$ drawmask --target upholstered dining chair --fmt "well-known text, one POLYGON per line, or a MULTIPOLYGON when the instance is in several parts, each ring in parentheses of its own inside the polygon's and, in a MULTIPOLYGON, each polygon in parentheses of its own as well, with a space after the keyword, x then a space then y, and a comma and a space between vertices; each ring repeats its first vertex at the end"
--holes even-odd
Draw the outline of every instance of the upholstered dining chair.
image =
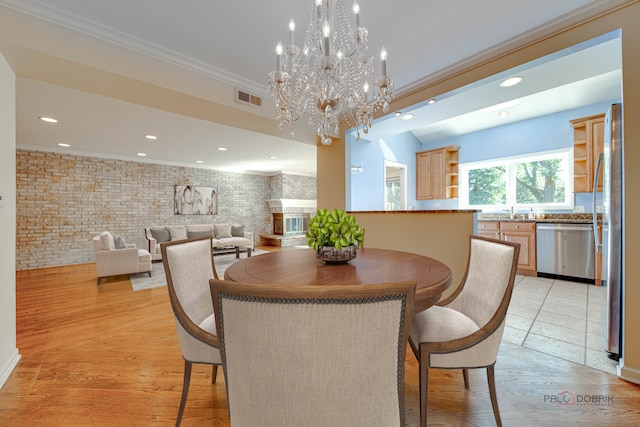
POLYGON ((408 328, 412 313, 416 284, 408 282, 371 285, 323 286, 286 286, 271 284, 246 284, 228 281, 210 280, 211 290, 225 378, 230 420, 233 427, 327 426, 362 427, 393 427, 403 425, 402 397, 404 368, 408 328))
POLYGON ((212 252, 212 236, 204 237, 163 243, 161 248, 163 262, 167 280, 167 287, 175 320, 178 337, 184 361, 184 370, 183 387, 179 410, 176 422, 176 427, 180 425, 184 410, 190 383, 192 363, 213 364, 212 377, 212 383, 216 383, 217 369, 221 362, 209 284, 209 279, 218 279, 212 252))
POLYGON ((496 422, 498 426, 502 425, 497 401, 494 376, 494 368, 505 324, 505 319, 514 284, 519 253, 520 244, 475 236, 470 236, 470 249, 466 272, 461 284, 451 296, 426 310, 414 315, 410 331, 409 343, 419 362, 421 427, 427 427, 427 414, 428 370, 432 368, 453 369, 462 369, 465 388, 469 388, 467 369, 478 368, 486 368, 491 401, 496 422))

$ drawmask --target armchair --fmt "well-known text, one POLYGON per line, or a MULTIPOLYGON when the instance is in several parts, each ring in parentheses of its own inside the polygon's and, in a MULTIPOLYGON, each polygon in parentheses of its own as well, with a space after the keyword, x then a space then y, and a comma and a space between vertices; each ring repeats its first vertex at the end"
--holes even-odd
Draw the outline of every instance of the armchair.
POLYGON ((505 318, 514 285, 520 246, 518 243, 471 236, 470 241, 470 252, 466 272, 461 285, 454 293, 444 300, 426 310, 414 315, 411 326, 409 340, 411 347, 419 362, 421 427, 427 427, 428 370, 432 368, 449 369, 462 369, 465 388, 469 389, 468 369, 486 368, 491 402, 497 426, 502 426, 497 399, 494 375, 494 367, 505 325, 505 318))
POLYGON ((196 363, 212 365, 212 383, 216 383, 217 369, 221 362, 215 327, 215 318, 210 295, 209 280, 218 278, 211 249, 212 236, 163 243, 161 247, 163 263, 167 279, 167 286, 174 317, 178 337, 184 361, 183 389, 175 427, 180 426, 189 390, 192 364, 196 363))
POLYGON ((116 249, 113 235, 105 230, 99 235, 93 238, 94 249, 96 258, 97 284, 99 285, 102 278, 112 276, 135 273, 147 272, 151 277, 151 256, 149 252, 143 249, 138 249, 135 244, 128 244, 126 248, 116 249))

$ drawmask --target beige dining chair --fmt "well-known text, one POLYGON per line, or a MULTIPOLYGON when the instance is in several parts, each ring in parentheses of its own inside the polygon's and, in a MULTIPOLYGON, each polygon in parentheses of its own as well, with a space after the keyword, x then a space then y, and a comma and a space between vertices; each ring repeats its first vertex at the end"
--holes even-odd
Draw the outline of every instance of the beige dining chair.
POLYGON ((427 427, 427 414, 428 370, 432 368, 453 369, 462 369, 465 388, 469 388, 467 369, 486 368, 491 401, 496 422, 498 426, 502 425, 497 401, 494 376, 494 368, 505 324, 505 319, 514 284, 519 253, 520 244, 475 236, 471 236, 469 257, 466 272, 461 284, 452 295, 432 307, 413 316, 409 339, 411 347, 419 362, 421 427, 427 427))
POLYGON ((183 387, 179 410, 176 422, 176 427, 180 425, 184 411, 190 383, 192 364, 196 363, 213 365, 212 376, 212 383, 216 383, 217 368, 221 363, 221 357, 218 348, 218 339, 216 334, 214 313, 211 300, 209 284, 209 279, 218 279, 212 252, 212 236, 162 243, 161 248, 163 262, 167 280, 167 286, 176 324, 177 333, 184 361, 184 370, 183 387))
POLYGON ((232 427, 330 426, 335 427, 395 427, 403 425, 402 397, 405 357, 409 323, 411 318, 416 284, 409 282, 369 285, 315 286, 288 286, 269 284, 246 284, 228 281, 210 280, 211 290, 225 378, 230 419, 232 427))

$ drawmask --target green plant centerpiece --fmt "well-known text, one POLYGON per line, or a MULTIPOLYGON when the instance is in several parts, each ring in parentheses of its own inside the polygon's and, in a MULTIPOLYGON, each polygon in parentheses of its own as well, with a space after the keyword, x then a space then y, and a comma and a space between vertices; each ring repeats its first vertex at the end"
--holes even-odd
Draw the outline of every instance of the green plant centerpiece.
POLYGON ((343 209, 334 209, 332 212, 327 209, 319 209, 316 214, 309 222, 306 235, 308 242, 308 246, 314 249, 317 253, 317 257, 329 263, 344 263, 356 257, 356 249, 362 246, 364 237, 364 231, 357 222, 354 216, 347 214, 343 209))

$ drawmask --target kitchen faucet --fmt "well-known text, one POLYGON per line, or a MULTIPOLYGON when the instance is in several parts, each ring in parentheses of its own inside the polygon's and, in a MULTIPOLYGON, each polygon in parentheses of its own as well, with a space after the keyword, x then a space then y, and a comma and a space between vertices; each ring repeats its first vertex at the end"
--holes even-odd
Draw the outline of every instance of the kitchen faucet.
POLYGON ((505 211, 509 213, 510 219, 514 219, 514 207, 512 206, 511 205, 510 209, 505 209, 505 211))

